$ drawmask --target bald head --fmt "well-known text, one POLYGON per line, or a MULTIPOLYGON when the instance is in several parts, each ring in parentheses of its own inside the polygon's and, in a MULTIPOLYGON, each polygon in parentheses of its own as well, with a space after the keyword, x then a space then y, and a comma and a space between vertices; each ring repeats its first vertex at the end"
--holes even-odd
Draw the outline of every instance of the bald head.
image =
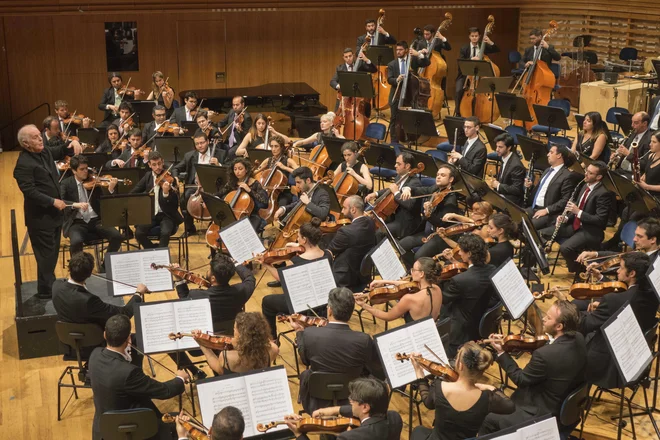
POLYGON ((632 127, 635 133, 639 134, 645 132, 648 128, 650 121, 650 117, 648 113, 642 111, 634 114, 632 118, 632 127))
POLYGON ((42 136, 40 131, 35 125, 31 124, 23 126, 18 132, 17 136, 20 146, 29 152, 38 153, 44 149, 42 136))
POLYGON ((360 196, 354 195, 346 198, 343 203, 342 212, 343 216, 352 220, 363 215, 364 213, 364 202, 360 196))

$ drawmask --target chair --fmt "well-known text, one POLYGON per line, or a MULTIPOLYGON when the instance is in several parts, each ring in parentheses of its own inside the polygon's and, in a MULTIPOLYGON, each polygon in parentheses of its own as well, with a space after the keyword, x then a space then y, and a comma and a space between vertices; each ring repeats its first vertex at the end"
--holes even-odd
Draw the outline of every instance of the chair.
POLYGON ((107 411, 102 414, 100 421, 101 436, 105 440, 142 440, 150 438, 157 434, 159 428, 157 416, 153 410, 145 408, 112 411, 107 411))
MULTIPOLYGON (((554 272, 557 265, 560 254, 560 250, 558 248, 556 255, 553 265, 551 273, 551 275, 554 275, 554 272)), ((555 243, 559 244, 560 247, 562 243, 568 239, 568 237, 564 238, 558 238, 560 237, 556 238, 555 243)))
POLYGON ((625 47, 623 48, 622 48, 619 54, 619 59, 627 63, 637 59, 638 57, 638 49, 631 47, 625 47))
POLYGON ((624 138, 623 134, 619 132, 620 128, 618 124, 618 121, 616 117, 616 113, 627 114, 631 113, 627 108, 619 107, 610 107, 607 112, 605 119, 607 123, 613 124, 615 130, 610 130, 610 134, 613 140, 620 140, 624 138))
MULTIPOLYGON (((396 171, 391 168, 374 166, 369 170, 372 175, 380 178, 379 181, 379 189, 382 188, 382 181, 388 181, 393 180, 396 176, 396 171)), ((395 154, 399 154, 398 144, 392 144, 390 145, 394 150, 395 154)), ((392 166, 395 164, 383 164, 392 166)))
POLYGON ((368 125, 363 137, 376 142, 383 142, 385 139, 387 131, 386 127, 383 123, 373 122, 368 125))
MULTIPOLYGON (((98 238, 93 240, 88 241, 83 244, 83 249, 88 248, 94 248, 94 252, 93 254, 95 259, 97 271, 101 273, 101 264, 105 250, 106 245, 108 241, 102 238, 98 238)), ((63 241, 61 246, 62 260, 62 267, 65 268, 66 262, 72 258, 71 249, 69 241, 63 241), (66 255, 67 250, 69 253, 69 257, 67 260, 66 255)))
POLYGON ((317 399, 331 401, 333 406, 338 406, 340 401, 347 401, 349 394, 349 384, 355 377, 347 374, 339 373, 316 372, 312 372, 309 379, 309 384, 310 396, 317 399))
POLYGON ((498 302, 496 305, 487 310, 482 317, 479 324, 479 333, 481 338, 486 339, 499 328, 503 313, 502 303, 498 302))
POLYGON ((517 51, 510 51, 508 54, 508 59, 509 63, 514 65, 516 67, 511 69, 511 73, 515 78, 523 73, 524 69, 520 68, 520 62, 522 58, 521 54, 517 51))
POLYGON ((555 77, 555 84, 553 88, 553 92, 554 92, 561 88, 558 81, 560 76, 561 68, 560 64, 556 63, 551 63, 550 66, 549 66, 555 77))
POLYGON ((77 388, 82 388, 91 389, 87 374, 87 365, 83 363, 83 358, 81 352, 84 347, 95 347, 100 345, 104 342, 103 329, 95 324, 85 324, 69 323, 57 321, 55 326, 57 335, 60 342, 74 348, 78 366, 67 366, 61 375, 58 380, 58 421, 60 421, 63 413, 71 399, 72 395, 78 400, 77 388), (73 388, 73 391, 63 408, 61 408, 61 392, 62 388, 73 388), (63 383, 63 379, 67 374, 71 380, 71 385, 63 383), (78 381, 83 384, 76 384, 73 372, 78 371, 78 381))
POLYGON ((572 431, 582 422, 582 425, 580 429, 580 439, 583 430, 584 420, 584 412, 588 401, 589 393, 589 385, 584 383, 566 397, 561 407, 558 421, 560 436, 560 440, 568 440, 572 431))
MULTIPOLYGON (((551 99, 546 106, 550 107, 559 108, 563 110, 566 117, 570 116, 570 102, 564 99, 551 99)), ((557 134, 561 131, 566 131, 555 127, 550 127, 543 125, 534 125, 531 130, 536 133, 542 133, 548 136, 557 134)))
MULTIPOLYGON (((174 231, 172 235, 170 236, 170 240, 176 241, 178 246, 178 264, 183 267, 182 262, 182 258, 185 264, 185 268, 188 269, 189 267, 189 254, 188 237, 185 230, 178 236, 176 234, 179 228, 178 226, 174 231)), ((156 226, 149 231, 148 238, 153 241, 159 239, 160 233, 160 226, 156 226)))
POLYGON ((519 144, 517 136, 520 135, 526 136, 528 134, 527 133, 524 127, 514 125, 510 125, 505 128, 506 132, 513 137, 515 146, 516 145, 520 145, 519 144))
POLYGON ((550 148, 554 145, 558 145, 563 146, 569 149, 569 151, 572 147, 573 141, 570 139, 566 137, 560 136, 552 136, 552 135, 548 137, 548 148, 550 148))
POLYGON ((451 317, 447 317, 442 319, 438 319, 436 322, 436 327, 439 335, 440 335, 444 347, 446 347, 449 341, 449 335, 451 328, 451 317))
POLYGON ((628 221, 623 227, 621 233, 621 239, 626 245, 632 249, 634 246, 634 240, 635 232, 637 225, 637 221, 628 221))
MULTIPOLYGON (((367 287, 374 278, 374 272, 375 268, 372 260, 369 254, 368 254, 363 257, 361 262, 360 269, 360 273, 364 278, 370 280, 366 283, 367 287)), ((362 314, 365 310, 361 308, 359 310, 355 310, 355 312, 358 316, 362 332, 364 333, 364 326, 362 318, 362 314)), ((376 323, 376 318, 372 316, 373 322, 375 326, 376 323)))

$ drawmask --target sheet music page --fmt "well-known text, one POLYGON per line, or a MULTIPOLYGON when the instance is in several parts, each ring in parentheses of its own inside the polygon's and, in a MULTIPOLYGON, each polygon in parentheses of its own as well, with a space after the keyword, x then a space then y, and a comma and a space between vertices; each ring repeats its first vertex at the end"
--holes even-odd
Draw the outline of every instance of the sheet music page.
POLYGON ((655 292, 660 300, 660 268, 659 264, 660 258, 657 258, 654 262, 647 275, 648 280, 654 288, 655 292))
POLYGON ((423 357, 434 362, 438 362, 437 358, 423 346, 426 345, 444 362, 448 364, 448 359, 440 336, 438 332, 437 328, 433 319, 426 319, 428 320, 421 321, 408 328, 414 343, 415 351, 421 353, 423 357))
POLYGON ((176 351, 178 348, 178 342, 169 339, 168 335, 172 332, 176 332, 176 320, 174 308, 174 302, 166 302, 162 303, 141 303, 139 306, 141 329, 142 332, 141 339, 144 350, 146 354, 167 351, 176 351))
POLYGON ((248 218, 244 218, 228 227, 221 229, 219 233, 222 240, 233 259, 239 264, 253 258, 254 254, 263 253, 265 249, 257 234, 254 230, 248 218))
POLYGON ((215 414, 227 406, 231 406, 235 407, 241 411, 243 415, 245 423, 244 437, 254 435, 256 425, 253 419, 244 376, 234 378, 198 383, 197 387, 200 410, 202 417, 202 423, 207 427, 211 427, 215 414))
MULTIPOLYGON (((213 323, 209 298, 203 298, 194 300, 183 300, 172 303, 174 307, 176 327, 170 332, 176 332, 189 333, 195 329, 199 329, 203 332, 213 332, 213 323)), ((178 349, 195 349, 200 346, 193 338, 188 337, 178 340, 178 349)))
MULTIPOLYGON (((256 374, 245 376, 248 397, 252 411, 252 417, 253 425, 248 426, 246 421, 246 427, 245 436, 255 435, 259 432, 255 429, 258 423, 266 424, 274 421, 283 420, 286 415, 294 413, 286 370, 283 367, 256 374), (249 429, 253 429, 253 434, 249 434, 249 429)), ((268 431, 268 432, 288 429, 286 425, 281 425, 268 431)))
POLYGON ((417 378, 413 367, 410 361, 398 361, 394 358, 397 353, 408 354, 415 351, 415 344, 407 326, 402 328, 383 335, 377 335, 375 339, 389 380, 392 388, 400 387, 416 380, 417 378))
POLYGON ((307 265, 312 283, 311 285, 314 290, 315 300, 315 304, 309 304, 313 307, 321 305, 327 304, 329 292, 334 288, 337 287, 330 262, 327 258, 307 265))
POLYGON ((113 296, 119 296, 135 293, 135 287, 140 283, 144 284, 153 292, 173 290, 172 276, 166 269, 154 270, 150 267, 151 263, 155 263, 161 265, 170 265, 169 249, 165 248, 147 251, 134 251, 115 253, 109 254, 109 272, 112 279, 119 282, 112 282, 113 296))
POLYGON ((625 381, 629 382, 635 379, 637 375, 645 366, 651 357, 651 353, 640 327, 630 305, 627 305, 614 321, 604 327, 604 334, 609 342, 616 360, 624 376, 625 381))
POLYGON ((382 279, 387 280, 398 280, 407 275, 406 270, 396 254, 389 240, 388 239, 384 239, 379 246, 375 249, 371 255, 371 258, 382 279))
POLYGON ((510 259, 505 265, 492 275, 491 280, 514 319, 518 319, 524 313, 534 300, 533 296, 523 278, 512 259, 510 259))
POLYGON ((498 440, 521 440, 521 434, 519 431, 515 431, 515 432, 498 436, 495 438, 498 440))
POLYGON ((557 440, 560 438, 556 420, 554 416, 550 418, 519 429, 517 431, 520 440, 557 440))
POLYGON ((336 287, 336 285, 328 259, 323 259, 302 265, 289 267, 279 271, 283 278, 294 312, 299 312, 325 304, 327 304, 328 294, 330 290, 336 287))
POLYGON ((174 289, 171 273, 166 269, 161 269, 155 270, 151 268, 151 264, 154 263, 158 265, 167 265, 171 264, 169 251, 166 247, 161 249, 155 249, 148 252, 141 253, 142 257, 141 266, 143 274, 143 283, 153 292, 166 291, 174 289))

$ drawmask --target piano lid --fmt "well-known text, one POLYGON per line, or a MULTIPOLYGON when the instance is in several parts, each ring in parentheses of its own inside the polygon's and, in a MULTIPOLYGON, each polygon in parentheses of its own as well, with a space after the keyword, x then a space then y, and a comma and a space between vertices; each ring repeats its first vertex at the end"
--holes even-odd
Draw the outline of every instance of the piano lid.
MULTIPOLYGON (((234 96, 242 96, 248 99, 276 99, 307 98, 318 99, 321 94, 306 83, 298 82, 294 83, 270 83, 257 86, 234 88, 203 89, 191 90, 197 94, 199 99, 204 99, 206 104, 211 100, 216 102, 227 100, 231 101, 234 96)), ((181 101, 189 90, 185 90, 180 92, 181 101)))

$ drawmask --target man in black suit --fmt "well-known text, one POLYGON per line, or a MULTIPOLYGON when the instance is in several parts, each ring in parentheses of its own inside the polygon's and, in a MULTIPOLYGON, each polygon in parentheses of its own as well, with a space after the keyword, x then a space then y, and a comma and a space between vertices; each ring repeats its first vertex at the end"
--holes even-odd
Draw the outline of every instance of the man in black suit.
POLYGON ((144 125, 142 132, 142 139, 148 146, 153 147, 155 140, 155 136, 163 136, 163 134, 157 134, 157 130, 166 122, 166 108, 161 105, 155 105, 152 110, 152 115, 154 120, 144 125))
POLYGON ((133 128, 127 136, 128 140, 128 144, 126 147, 116 159, 110 159, 105 166, 106 169, 115 168, 147 168, 147 162, 148 152, 146 151, 141 154, 134 154, 136 150, 142 146, 143 137, 139 128, 133 128))
MULTIPOLYGON (((499 48, 486 34, 481 41, 481 34, 479 28, 475 27, 468 28, 470 42, 467 44, 462 46, 459 53, 459 60, 479 60, 483 58, 480 54, 482 41, 486 43, 483 55, 487 55, 500 52, 499 48)), ((455 116, 461 116, 460 111, 460 105, 464 92, 465 82, 467 77, 470 73, 466 74, 462 73, 459 65, 455 88, 455 116)))
POLYGON ((501 159, 502 163, 496 178, 488 181, 487 182, 491 188, 512 202, 519 206, 523 206, 523 192, 526 170, 521 161, 516 151, 513 137, 507 134, 502 134, 495 137, 497 155, 501 159))
MULTIPOLYGON (((651 119, 647 112, 636 112, 632 118, 632 131, 622 144, 617 148, 616 153, 625 159, 620 161, 617 169, 630 175, 632 171, 631 165, 634 157, 634 153, 631 147, 633 144, 636 145, 638 158, 641 158, 647 154, 649 150, 651 140, 652 132, 649 128, 649 124, 651 119)), ((640 169, 644 169, 643 165, 640 169)))
POLYGON ((243 121, 239 124, 236 120, 237 118, 245 108, 245 102, 243 96, 235 96, 232 100, 232 108, 226 116, 218 124, 218 128, 221 129, 232 123, 234 125, 228 129, 227 142, 228 149, 231 149, 235 146, 240 144, 252 125, 252 120, 250 115, 246 110, 243 114, 243 121))
POLYGON ((110 87, 106 89, 98 106, 98 109, 105 112, 103 121, 98 125, 101 127, 105 127, 111 124, 117 117, 119 113, 119 106, 123 100, 132 100, 139 97, 143 92, 136 90, 134 95, 120 95, 119 92, 124 86, 121 74, 116 72, 111 72, 108 76, 108 82, 110 83, 110 87))
MULTIPOLYGON (((88 177, 88 159, 83 155, 75 155, 70 160, 70 168, 73 175, 63 180, 60 185, 60 190, 63 200, 68 204, 72 204, 71 210, 67 210, 63 230, 64 237, 69 237, 72 255, 82 251, 84 242, 100 238, 109 240, 107 252, 117 252, 121 246, 122 236, 116 228, 110 227, 102 227, 100 215, 100 200, 102 192, 101 187, 96 187, 89 191, 84 188, 83 183, 88 177)), ((107 189, 112 193, 117 184, 117 178, 112 178, 107 189)))
POLYGON ((614 194, 608 191, 601 181, 607 172, 607 164, 596 160, 588 166, 585 171, 584 184, 577 199, 569 201, 566 207, 568 211, 566 218, 558 215, 555 226, 549 226, 539 231, 543 238, 549 239, 560 223, 564 223, 558 231, 557 238, 567 238, 560 246, 560 252, 566 260, 568 271, 572 273, 581 271, 583 266, 575 261, 583 250, 597 248, 602 241, 609 217, 610 210, 613 204, 614 194))
POLYGON ((197 94, 193 91, 188 91, 184 96, 184 101, 185 105, 174 110, 173 115, 174 122, 180 126, 178 127, 182 127, 183 122, 190 122, 195 120, 194 118, 195 112, 191 112, 197 107, 198 101, 197 94))
POLYGON ((416 71, 420 67, 425 67, 431 64, 428 56, 424 53, 408 47, 407 41, 399 41, 396 45, 395 53, 397 57, 387 65, 387 80, 391 87, 389 97, 389 101, 391 113, 391 119, 389 129, 392 143, 398 142, 397 129, 398 103, 394 99, 397 88, 401 89, 404 85, 399 85, 404 79, 408 70, 416 71), (411 52, 410 65, 408 65, 408 53, 411 52))
POLYGON ((530 206, 527 210, 532 219, 532 223, 537 230, 550 226, 554 226, 557 216, 563 212, 570 197, 576 185, 580 179, 580 175, 573 172, 568 168, 573 162, 574 156, 566 147, 558 146, 552 146, 547 154, 550 167, 544 172, 538 185, 534 186, 532 181, 526 178, 524 185, 528 189, 530 206))
MULTIPOLYGON (((629 301, 642 331, 645 332, 652 328, 657 322, 658 299, 648 282, 646 276, 650 263, 650 257, 642 252, 630 252, 621 256, 621 264, 617 272, 617 280, 628 285, 628 290, 620 293, 615 292, 607 294, 591 305, 588 311, 581 314, 579 330, 587 339, 587 364, 586 375, 591 383, 604 388, 619 388, 623 386, 615 363, 610 353, 601 328, 607 321, 629 301)), ((599 271, 594 274, 599 278, 599 271)))
POLYGON ((59 149, 63 147, 71 149, 75 149, 78 151, 83 151, 82 147, 78 140, 66 140, 60 135, 61 131, 59 122, 57 116, 47 116, 43 122, 43 127, 42 138, 44 146, 50 149, 59 149))
POLYGON ((123 136, 125 131, 131 129, 137 125, 134 123, 131 125, 126 122, 130 119, 134 112, 132 105, 129 101, 123 101, 119 106, 119 117, 112 122, 112 125, 114 125, 118 128, 119 134, 123 136))
MULTIPOLYGON (((335 90, 340 91, 339 76, 339 72, 353 72, 358 71, 374 73, 378 70, 376 67, 366 56, 364 52, 358 52, 358 56, 357 61, 352 48, 345 48, 343 54, 344 62, 337 66, 336 70, 330 82, 330 86, 335 90)), ((336 101, 335 111, 337 111, 340 103, 339 98, 336 101)))
POLYGON ((649 107, 650 121, 649 126, 652 131, 656 131, 660 129, 660 95, 655 96, 650 102, 649 107))
POLYGON ((545 62, 549 68, 553 60, 558 62, 561 58, 561 55, 555 50, 554 46, 543 40, 543 32, 538 28, 533 28, 529 34, 529 39, 531 46, 525 49, 525 50, 522 60, 525 64, 525 68, 531 66, 538 50, 542 51, 539 59, 545 62))
POLYGON ((107 411, 112 411, 139 408, 149 408, 157 414, 159 429, 158 433, 154 438, 163 440, 172 438, 171 430, 161 420, 161 413, 151 399, 165 400, 179 395, 185 391, 185 381, 189 380, 189 376, 184 370, 178 370, 174 378, 166 382, 159 382, 144 374, 142 368, 131 364, 131 355, 129 349, 131 338, 131 325, 130 320, 127 316, 119 314, 111 317, 106 321, 104 334, 107 344, 105 348, 98 347, 93 352, 89 361, 89 370, 94 398, 95 412, 93 422, 93 440, 102 440, 100 423, 102 414, 107 411))
POLYGON ((310 168, 304 166, 296 169, 290 175, 294 177, 300 196, 294 196, 293 201, 289 204, 284 206, 280 206, 274 214, 274 221, 283 217, 296 207, 299 201, 306 205, 305 210, 314 217, 316 217, 324 221, 329 214, 330 206, 330 198, 327 192, 323 189, 318 188, 313 192, 311 198, 307 193, 314 187, 313 174, 310 168))
MULTIPOLYGON (((226 406, 215 415, 210 428, 210 435, 209 440, 243 440, 243 435, 245 428, 245 421, 242 413, 238 408, 231 406, 226 406)), ((176 427, 179 440, 186 440, 191 439, 190 434, 184 426, 182 422, 188 422, 192 419, 188 416, 182 413, 176 417, 176 427)))
MULTIPOLYGON (((568 301, 557 301, 550 308, 543 319, 543 332, 553 338, 551 342, 532 352, 531 359, 524 369, 520 368, 509 354, 503 351, 501 343, 491 343, 497 354, 496 361, 505 371, 517 388, 510 398, 516 405, 515 411, 508 415, 489 414, 484 421, 480 430, 479 435, 495 432, 523 422, 532 418, 547 414, 558 416, 562 403, 567 396, 585 381, 586 351, 583 335, 577 333, 579 317, 576 307, 568 301)), ((492 339, 499 335, 491 335, 492 339)))
MULTIPOLYGON (((401 197, 403 188, 408 187, 413 188, 421 186, 421 180, 415 175, 408 175, 410 171, 415 165, 415 159, 413 155, 407 152, 403 152, 397 158, 395 164, 395 170, 397 174, 397 183, 392 183, 385 189, 375 192, 369 194, 365 199, 367 203, 371 204, 388 190, 394 195, 394 199, 399 205, 394 214, 388 219, 382 219, 386 224, 392 235, 397 239, 403 238, 416 232, 421 222, 420 214, 421 210, 421 199, 403 200, 401 197)), ((378 242, 387 235, 384 231, 379 230, 376 236, 376 241, 378 242)))
POLYGON ((175 233, 179 224, 183 223, 183 218, 179 212, 179 197, 177 191, 176 178, 173 186, 164 180, 158 185, 154 185, 155 180, 164 172, 164 162, 161 154, 157 151, 149 152, 148 161, 151 171, 146 174, 131 191, 131 193, 145 193, 150 194, 153 189, 154 195, 154 214, 151 224, 145 225, 137 225, 135 228, 135 237, 139 244, 145 249, 161 247, 168 247, 171 235, 175 233), (153 228, 159 228, 159 242, 156 246, 148 237, 153 228))
MULTIPOLYGON (((384 382, 374 378, 359 378, 349 382, 349 404, 345 405, 318 409, 313 413, 313 417, 330 417, 339 416, 356 418, 360 420, 360 427, 342 432, 337 438, 341 440, 376 440, 399 439, 403 424, 400 416, 397 412, 387 410, 389 391, 387 386, 384 382), (395 417, 389 417, 393 412, 395 417)), ((287 423, 289 427, 293 432, 297 440, 309 440, 307 434, 299 432, 295 423, 287 423)), ((286 420, 295 421, 302 419, 301 415, 291 415, 286 420)))
POLYGON ((351 224, 339 229, 327 248, 333 256, 333 271, 337 285, 357 289, 364 288, 368 281, 363 278, 360 272, 361 263, 363 258, 376 244, 375 226, 372 219, 364 215, 364 202, 360 196, 354 195, 343 200, 342 215, 351 220, 351 224))
POLYGON ((455 357, 461 345, 468 341, 480 339, 479 323, 488 306, 489 302, 494 295, 493 286, 490 279, 495 267, 486 263, 488 253, 486 244, 481 237, 473 234, 465 234, 458 240, 459 252, 462 261, 467 262, 469 266, 468 270, 451 278, 442 288, 443 298, 442 317, 449 316, 452 322, 447 350, 447 355, 451 358, 455 357))
POLYGON ((467 138, 466 144, 461 148, 461 152, 450 152, 448 161, 462 170, 466 171, 480 178, 484 177, 483 176, 487 155, 487 151, 485 145, 479 138, 480 120, 475 116, 470 116, 465 119, 464 124, 464 132, 467 138))
POLYGON ((348 323, 354 311, 355 301, 353 294, 350 290, 344 287, 336 287, 329 292, 327 310, 328 324, 324 327, 309 327, 305 329, 297 323, 290 324, 296 332, 296 341, 301 361, 309 368, 300 375, 300 401, 306 413, 312 414, 316 409, 326 407, 329 402, 312 398, 309 394, 309 381, 312 372, 342 373, 354 378, 361 376, 366 369, 373 375, 379 378, 384 378, 384 371, 377 352, 376 344, 368 334, 354 331, 349 327, 348 323))
MULTIPOLYGON (((17 136, 18 141, 23 149, 19 155, 14 170, 13 175, 24 197, 24 216, 28 235, 30 239, 37 264, 38 284, 37 296, 41 298, 50 298, 52 294, 52 285, 55 280, 55 269, 59 254, 63 214, 66 204, 61 197, 58 172, 54 161, 63 159, 67 155, 73 154, 63 143, 57 148, 44 148, 42 134, 35 125, 26 125, 19 130, 17 136)), ((73 153, 79 154, 83 151, 74 148, 73 153)))
POLYGON ((187 205, 189 198, 198 190, 193 186, 197 184, 196 164, 200 164, 223 165, 226 160, 226 152, 219 148, 215 148, 212 157, 209 148, 209 140, 204 132, 199 131, 194 135, 195 150, 186 153, 181 161, 172 168, 172 173, 176 178, 181 173, 186 173, 184 194, 181 201, 181 209, 184 214, 185 225, 187 234, 196 234, 196 229, 194 219, 187 213, 187 205))
POLYGON ((356 49, 356 53, 359 53, 360 49, 364 43, 367 35, 370 36, 370 45, 392 45, 397 42, 396 38, 388 33, 381 25, 377 27, 377 23, 375 19, 367 19, 365 22, 365 26, 366 34, 357 37, 356 49))

